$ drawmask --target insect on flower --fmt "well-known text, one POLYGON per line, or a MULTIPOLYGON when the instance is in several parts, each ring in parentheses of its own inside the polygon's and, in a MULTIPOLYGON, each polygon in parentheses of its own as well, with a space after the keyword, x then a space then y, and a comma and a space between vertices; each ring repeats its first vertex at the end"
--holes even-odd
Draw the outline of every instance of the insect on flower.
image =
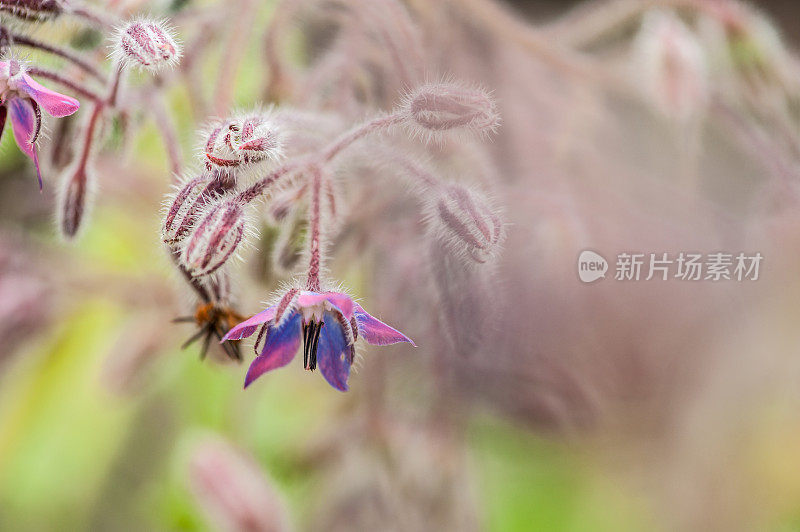
POLYGON ((402 342, 415 343, 405 335, 370 315, 347 294, 336 292, 321 292, 293 289, 286 293, 278 303, 234 327, 224 336, 222 340, 238 340, 252 335, 260 328, 255 347, 258 355, 248 369, 244 387, 248 386, 258 377, 271 370, 285 366, 291 362, 299 348, 302 336, 305 370, 314 371, 318 365, 328 384, 341 391, 348 391, 347 382, 355 354, 354 344, 360 334, 368 343, 375 345, 387 345, 402 342))
POLYGON ((48 89, 37 82, 27 73, 25 65, 14 59, 5 61, 0 61, 0 136, 5 125, 6 118, 9 111, 15 140, 20 150, 33 160, 36 168, 40 191, 43 185, 36 144, 41 132, 42 117, 40 108, 44 108, 47 113, 55 117, 63 117, 75 113, 81 104, 73 98, 48 89))
POLYGON ((245 318, 230 307, 221 305, 214 302, 199 302, 194 315, 176 318, 174 323, 195 323, 200 329, 180 347, 184 349, 201 338, 203 339, 200 355, 202 360, 206 357, 212 338, 219 340, 226 355, 234 360, 241 362, 242 358, 237 340, 224 340, 225 332, 232 329, 237 323, 242 322, 245 318))

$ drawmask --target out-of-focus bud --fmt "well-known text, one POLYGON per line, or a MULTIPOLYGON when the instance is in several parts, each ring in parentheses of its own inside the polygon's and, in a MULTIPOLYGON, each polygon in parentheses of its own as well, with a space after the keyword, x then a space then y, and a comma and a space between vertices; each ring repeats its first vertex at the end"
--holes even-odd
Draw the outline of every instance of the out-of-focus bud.
POLYGON ((112 54, 119 63, 130 66, 137 66, 155 72, 169 66, 177 64, 181 55, 181 48, 174 37, 172 29, 163 21, 144 19, 131 22, 123 26, 118 30, 116 42, 112 54))
POLYGON ((190 457, 189 470, 189 484, 199 506, 216 529, 234 531, 275 532, 287 531, 291 529, 285 504, 257 462, 226 442, 218 439, 209 439, 196 445, 190 457))
POLYGON ((424 137, 434 137, 444 131, 457 129, 471 131, 481 134, 489 134, 495 132, 500 123, 500 118, 493 100, 484 90, 449 82, 427 84, 417 88, 407 95, 400 108, 406 123, 414 133, 424 137))
POLYGON ((705 54, 698 40, 690 29, 673 13, 662 11, 652 11, 645 16, 636 43, 636 51, 638 56, 637 75, 641 80, 645 95, 664 115, 679 122, 684 123, 705 109, 709 95, 709 85, 707 65, 705 54))
POLYGON ((0 0, 0 11, 9 13, 17 17, 27 20, 40 20, 44 18, 57 16, 62 13, 63 9, 62 1, 56 0, 0 0))
POLYGON ((283 141, 280 129, 276 121, 272 117, 270 112, 262 112, 256 111, 213 124, 210 128, 205 139, 205 152, 206 164, 210 167, 225 170, 249 168, 260 163, 281 159, 283 151, 283 141))
POLYGON ((246 222, 243 206, 233 201, 222 201, 211 205, 199 217, 194 229, 186 239, 181 258, 184 267, 195 277, 201 277, 213 273, 227 262, 235 252, 244 238, 246 222))
POLYGON ((92 174, 86 165, 81 164, 68 168, 63 176, 59 194, 57 212, 57 222, 60 234, 66 239, 70 240, 76 237, 88 218, 92 204, 94 183, 92 174))
POLYGON ((449 185, 446 189, 436 200, 432 216, 437 235, 455 255, 463 258, 469 263, 485 263, 498 254, 505 235, 503 223, 499 215, 495 213, 488 201, 482 196, 459 185, 449 185))

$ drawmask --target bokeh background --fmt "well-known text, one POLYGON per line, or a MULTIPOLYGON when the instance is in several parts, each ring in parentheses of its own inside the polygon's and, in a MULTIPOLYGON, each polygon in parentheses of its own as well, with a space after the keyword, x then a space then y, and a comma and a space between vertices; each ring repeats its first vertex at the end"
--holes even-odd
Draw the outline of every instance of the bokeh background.
MULTIPOLYGON (((33 168, 6 132, 0 148, 0 530, 489 530, 493 531, 800 530, 800 352, 800 281, 800 70, 794 48, 800 8, 794 1, 738 3, 721 0, 619 0, 582 2, 460 0, 236 2, 112 2, 93 5, 123 18, 142 12, 169 15, 188 52, 176 72, 155 79, 132 75, 122 98, 128 118, 110 117, 93 165, 99 186, 90 222, 77 241, 63 242, 53 227, 55 193, 65 156, 44 142, 45 191, 37 193, 33 168), (308 112, 334 133, 381 109, 388 111, 415 82, 446 77, 482 85, 495 96, 504 123, 493 139, 457 137, 427 148, 400 136, 391 145, 428 161, 442 177, 480 187, 503 212, 508 236, 500 256, 488 266, 463 265, 439 246, 398 170, 371 160, 367 149, 339 171, 343 211, 332 244, 329 268, 375 314, 415 338, 419 347, 365 348, 346 395, 292 364, 241 390, 245 369, 214 350, 201 362, 198 345, 180 349, 194 329, 171 320, 194 312, 191 294, 174 272, 160 241, 161 206, 174 166, 162 139, 174 134, 187 173, 196 161, 197 128, 210 117, 258 105, 292 106, 308 112), (576 259, 582 249, 593 249, 610 259, 623 252, 760 252, 764 257, 760 278, 754 282, 604 281, 585 286, 576 277, 576 259), (657 27, 666 19, 687 30, 660 42, 657 27), (701 55, 672 54, 685 45, 701 55)), ((248 315, 293 272, 293 262, 275 248, 286 230, 269 219, 267 205, 255 244, 235 270, 239 311, 248 315)), ((25 23, 1 19, 40 38, 66 44, 102 63, 106 36, 71 19, 25 23)), ((49 139, 73 139, 88 104, 71 120, 48 123, 49 139)), ((31 51, 29 59, 59 68, 59 62, 31 51)))

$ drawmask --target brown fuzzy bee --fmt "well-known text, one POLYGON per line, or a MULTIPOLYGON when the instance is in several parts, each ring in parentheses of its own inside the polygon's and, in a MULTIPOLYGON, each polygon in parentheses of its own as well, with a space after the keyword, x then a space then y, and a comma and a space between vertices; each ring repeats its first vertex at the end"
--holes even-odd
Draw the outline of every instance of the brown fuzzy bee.
MULTIPOLYGON (((203 341, 200 354, 201 360, 206 357, 212 339, 216 338, 219 343, 230 328, 247 319, 228 306, 219 306, 213 302, 200 302, 197 306, 194 316, 188 316, 177 318, 173 321, 177 323, 195 323, 200 329, 184 343, 181 348, 184 349, 202 337, 203 341)), ((238 341, 231 340, 220 343, 227 357, 237 361, 242 360, 238 341)))

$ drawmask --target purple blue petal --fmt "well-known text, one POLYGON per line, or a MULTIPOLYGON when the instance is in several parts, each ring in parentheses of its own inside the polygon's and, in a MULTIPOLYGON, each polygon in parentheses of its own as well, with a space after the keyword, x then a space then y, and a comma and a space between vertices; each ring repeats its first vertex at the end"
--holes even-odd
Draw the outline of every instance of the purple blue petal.
POLYGON ((322 374, 331 386, 343 392, 348 390, 347 382, 349 375, 351 363, 350 351, 351 347, 348 343, 343 328, 336 315, 330 312, 325 312, 323 317, 324 325, 321 330, 317 355, 318 365, 322 374))
POLYGON ((301 331, 302 317, 300 313, 295 313, 278 329, 270 328, 267 339, 261 354, 254 359, 249 368, 245 380, 245 388, 260 376, 269 371, 285 366, 291 362, 299 348, 301 340, 301 331))

